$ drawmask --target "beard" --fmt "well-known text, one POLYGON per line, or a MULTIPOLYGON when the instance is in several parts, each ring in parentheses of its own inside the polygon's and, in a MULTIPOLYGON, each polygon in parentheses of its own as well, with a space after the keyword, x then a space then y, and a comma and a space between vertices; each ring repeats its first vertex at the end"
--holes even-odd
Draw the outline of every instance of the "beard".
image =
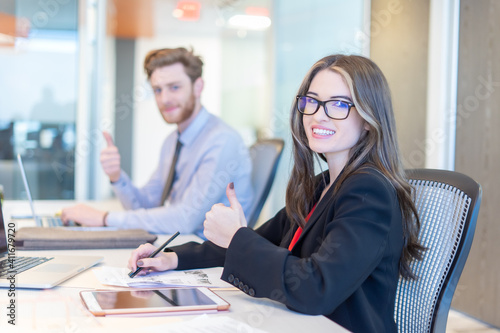
POLYGON ((191 95, 187 102, 182 109, 180 114, 179 115, 179 120, 175 123, 181 123, 185 121, 190 118, 193 114, 195 110, 195 102, 196 100, 194 94, 191 94, 191 95))
POLYGON ((162 112, 161 111, 162 116, 167 123, 172 124, 180 124, 189 119, 193 114, 195 110, 196 102, 196 98, 194 94, 191 94, 189 98, 187 100, 184 106, 175 114, 170 114, 162 112))

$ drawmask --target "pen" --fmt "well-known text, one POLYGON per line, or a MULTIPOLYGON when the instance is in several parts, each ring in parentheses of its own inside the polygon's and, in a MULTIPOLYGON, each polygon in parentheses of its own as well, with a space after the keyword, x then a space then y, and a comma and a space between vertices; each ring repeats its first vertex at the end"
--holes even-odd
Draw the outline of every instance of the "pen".
MULTIPOLYGON (((154 257, 161 251, 173 240, 181 233, 179 232, 177 232, 164 243, 152 253, 146 258, 152 258, 154 257)), ((143 268, 144 267, 136 267, 138 268, 134 271, 130 271, 128 274, 128 275, 130 278, 134 278, 143 268)))

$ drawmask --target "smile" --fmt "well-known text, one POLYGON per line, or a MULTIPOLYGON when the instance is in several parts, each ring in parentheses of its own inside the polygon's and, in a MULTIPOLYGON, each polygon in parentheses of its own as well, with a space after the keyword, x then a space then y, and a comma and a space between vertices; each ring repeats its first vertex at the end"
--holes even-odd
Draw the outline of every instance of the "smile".
POLYGON ((324 129, 317 128, 313 128, 313 130, 312 130, 314 134, 319 135, 326 136, 335 134, 335 131, 324 129))

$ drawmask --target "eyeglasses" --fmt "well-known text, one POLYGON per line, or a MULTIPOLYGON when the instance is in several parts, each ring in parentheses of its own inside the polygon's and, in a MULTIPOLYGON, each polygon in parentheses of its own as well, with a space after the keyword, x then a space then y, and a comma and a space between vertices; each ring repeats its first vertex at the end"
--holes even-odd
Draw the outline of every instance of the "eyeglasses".
POLYGON ((332 119, 339 120, 343 120, 347 118, 349 114, 351 108, 355 106, 354 104, 346 101, 337 99, 325 101, 320 101, 312 97, 298 95, 300 96, 296 96, 297 102, 297 110, 301 113, 305 115, 313 115, 318 111, 320 106, 322 106, 327 116, 332 119))

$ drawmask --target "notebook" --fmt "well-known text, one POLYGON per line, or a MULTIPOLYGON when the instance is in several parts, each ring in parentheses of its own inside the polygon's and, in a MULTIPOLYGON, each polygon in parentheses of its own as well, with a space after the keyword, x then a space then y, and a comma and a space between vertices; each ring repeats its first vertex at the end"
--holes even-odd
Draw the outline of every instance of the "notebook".
POLYGON ((12 288, 12 284, 16 288, 25 288, 44 289, 51 288, 55 286, 100 262, 104 258, 96 256, 64 256, 60 255, 54 256, 23 256, 22 253, 18 252, 14 244, 15 240, 15 225, 5 224, 3 216, 2 207, 0 202, 0 287, 5 287, 12 288))
POLYGON ((68 227, 60 228, 28 227, 23 227, 16 232, 15 244, 18 249, 29 250, 55 250, 84 249, 135 248, 147 242, 152 243, 159 237, 142 229, 107 230, 103 228, 99 230, 89 230, 85 227, 72 228, 68 227))
MULTIPOLYGON (((24 186, 26 191, 33 217, 37 226, 42 227, 48 227, 65 226, 60 218, 55 216, 38 216, 35 212, 34 206, 32 198, 30 189, 29 187, 25 170, 20 154, 18 154, 17 159, 23 181, 24 186)), ((79 226, 71 221, 68 224, 68 226, 79 226)))

